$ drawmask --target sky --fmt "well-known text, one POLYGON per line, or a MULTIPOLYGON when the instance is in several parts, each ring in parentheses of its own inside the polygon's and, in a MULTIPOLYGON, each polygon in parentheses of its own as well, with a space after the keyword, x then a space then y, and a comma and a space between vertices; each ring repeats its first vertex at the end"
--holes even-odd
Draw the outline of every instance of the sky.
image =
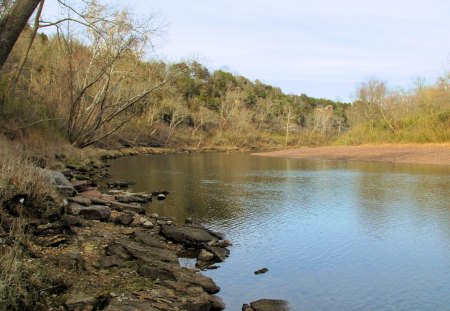
MULTIPOLYGON (((286 93, 299 94, 304 93, 310 96, 346 101, 351 101, 359 84, 371 78, 384 79, 390 86, 410 89, 419 77, 430 84, 450 70, 450 0, 444 0, 279 0, 275 1, 251 0, 132 0, 128 1, 110 1, 120 6, 124 3, 137 16, 156 15, 159 23, 166 25, 160 38, 155 39, 156 48, 151 55, 165 61, 196 60, 212 70, 222 69, 281 88, 286 93)), ((56 11, 50 0, 43 15, 50 15, 56 11)))

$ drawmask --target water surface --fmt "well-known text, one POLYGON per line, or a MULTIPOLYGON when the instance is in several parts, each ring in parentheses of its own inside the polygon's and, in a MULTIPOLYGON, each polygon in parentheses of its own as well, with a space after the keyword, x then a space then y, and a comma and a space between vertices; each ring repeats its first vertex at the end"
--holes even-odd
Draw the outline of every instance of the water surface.
POLYGON ((222 289, 218 295, 224 299, 228 310, 240 310, 243 303, 262 298, 288 299, 293 310, 450 310, 450 168, 397 164, 314 161, 257 157, 244 154, 177 154, 127 157, 114 160, 110 171, 115 178, 136 181, 133 191, 169 190, 167 201, 151 203, 148 211, 175 217, 181 224, 186 217, 193 217, 226 234, 226 238, 232 241, 231 256, 216 270, 206 272, 222 289), (252 272, 263 267, 268 267, 269 273, 256 276, 252 272))

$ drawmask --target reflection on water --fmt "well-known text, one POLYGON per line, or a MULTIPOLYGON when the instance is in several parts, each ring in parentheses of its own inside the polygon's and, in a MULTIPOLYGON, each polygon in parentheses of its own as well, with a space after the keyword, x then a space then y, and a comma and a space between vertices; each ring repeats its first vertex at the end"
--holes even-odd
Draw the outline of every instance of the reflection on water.
POLYGON ((111 173, 118 179, 125 179, 137 182, 133 190, 140 191, 170 190, 167 201, 150 203, 149 212, 176 217, 179 223, 187 217, 193 217, 225 233, 232 242, 231 255, 219 269, 206 272, 222 287, 219 294, 227 304, 227 310, 240 310, 243 303, 262 298, 274 298, 289 300, 293 310, 446 310, 450 305, 450 168, 397 164, 357 163, 266 158, 237 154, 180 154, 127 157, 112 161, 111 173), (256 276, 252 272, 263 267, 268 267, 269 273, 256 276))

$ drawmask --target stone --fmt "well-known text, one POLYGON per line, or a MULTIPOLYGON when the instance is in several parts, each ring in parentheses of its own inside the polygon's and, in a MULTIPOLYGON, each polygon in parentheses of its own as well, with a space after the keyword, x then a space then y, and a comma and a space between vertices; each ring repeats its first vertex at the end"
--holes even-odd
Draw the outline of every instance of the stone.
POLYGON ((105 256, 102 258, 101 258, 99 263, 101 268, 109 268, 115 266, 123 266, 124 264, 124 262, 119 257, 115 255, 110 255, 112 256, 105 256))
POLYGON ((263 274, 269 271, 267 268, 263 268, 258 270, 257 270, 253 273, 256 275, 263 274))
POLYGON ((192 246, 197 246, 206 243, 215 239, 215 237, 210 234, 206 229, 202 228, 192 227, 188 226, 178 227, 165 225, 161 225, 161 232, 163 236, 170 240, 184 245, 189 247, 192 246))
POLYGON ((216 260, 220 261, 218 262, 223 262, 229 255, 230 251, 228 249, 220 247, 215 247, 207 245, 206 244, 205 249, 213 254, 214 254, 216 260))
POLYGON ((127 213, 121 213, 112 218, 112 222, 124 225, 128 225, 132 223, 134 218, 135 217, 131 214, 127 213))
POLYGON ((140 275, 150 278, 152 280, 171 280, 176 281, 175 271, 177 267, 170 264, 164 263, 160 263, 156 264, 151 262, 149 263, 139 262, 138 266, 137 271, 140 275))
POLYGON ((108 305, 111 298, 109 296, 103 295, 97 296, 93 295, 89 295, 77 292, 71 294, 64 304, 65 309, 69 311, 93 310, 102 310, 108 305))
POLYGON ((39 169, 42 173, 50 182, 62 196, 69 197, 73 196, 77 193, 75 189, 68 179, 61 172, 49 170, 47 169, 39 169))
POLYGON ((88 220, 108 220, 111 214, 111 210, 108 206, 99 205, 83 206, 76 203, 70 203, 66 208, 66 213, 70 215, 77 216, 82 216, 88 220))
POLYGON ((75 196, 77 197, 72 197, 68 198, 68 201, 71 202, 76 203, 83 206, 88 206, 92 205, 92 201, 88 198, 80 196, 75 196))
POLYGON ((72 184, 75 189, 79 192, 83 192, 87 190, 89 188, 93 186, 93 185, 92 181, 87 179, 88 180, 80 180, 72 181, 72 184))
POLYGON ((140 242, 144 243, 146 245, 153 247, 161 248, 165 248, 160 239, 150 234, 145 232, 135 231, 134 234, 135 239, 140 242))
POLYGON ((131 185, 135 184, 134 182, 122 181, 116 181, 108 183, 108 186, 111 188, 126 188, 130 186, 131 185))
POLYGON ((138 204, 131 204, 123 203, 112 200, 111 202, 110 200, 111 207, 112 209, 120 211, 130 211, 141 214, 145 213, 145 208, 144 208, 138 204))
POLYGON ((82 225, 82 221, 80 216, 77 216, 65 214, 64 216, 63 214, 61 221, 67 225, 70 226, 78 226, 82 225))
POLYGON ((115 196, 115 198, 116 200, 122 203, 144 203, 148 201, 143 198, 138 196, 132 195, 119 195, 115 196))
POLYGON ((123 239, 113 241, 108 247, 107 252, 111 255, 116 255, 125 260, 134 258, 142 260, 144 262, 149 262, 158 261, 172 263, 179 265, 178 258, 174 252, 168 249, 165 249, 143 245, 130 241, 123 239))
POLYGON ((204 289, 207 293, 212 294, 218 293, 220 291, 220 287, 218 287, 212 279, 196 272, 191 269, 183 267, 176 272, 176 277, 177 281, 187 283, 192 285, 199 286, 204 289))
POLYGON ((245 303, 242 307, 242 311, 254 311, 254 310, 250 305, 246 304, 245 303))
POLYGON ((213 260, 215 256, 214 255, 214 254, 204 249, 202 249, 199 254, 197 258, 199 261, 206 262, 213 260))
POLYGON ((288 311, 289 309, 288 302, 284 300, 268 299, 261 299, 250 303, 250 306, 256 311, 288 311))
POLYGON ((145 222, 141 225, 145 228, 149 229, 154 227, 154 226, 153 222, 149 221, 147 221, 145 222))
POLYGON ((97 188, 93 188, 91 187, 79 194, 85 197, 90 198, 92 200, 94 198, 102 198, 103 196, 103 195, 97 188))

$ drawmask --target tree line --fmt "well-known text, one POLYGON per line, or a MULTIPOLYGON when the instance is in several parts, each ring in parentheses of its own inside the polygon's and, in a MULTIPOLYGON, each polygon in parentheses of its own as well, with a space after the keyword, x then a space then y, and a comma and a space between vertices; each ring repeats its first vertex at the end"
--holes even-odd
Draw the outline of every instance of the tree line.
POLYGON ((0 54, 1 78, 0 93, 4 132, 12 128, 45 127, 55 129, 71 143, 79 147, 105 144, 202 147, 209 146, 261 147, 270 145, 285 146, 311 145, 328 143, 407 142, 448 141, 450 112, 449 74, 443 76, 433 86, 418 82, 415 89, 407 91, 389 88, 386 82, 374 79, 363 82, 356 91, 353 103, 346 103, 301 95, 284 94, 281 89, 222 70, 211 70, 196 61, 181 61, 177 63, 166 63, 148 58, 149 46, 158 30, 153 17, 138 19, 127 11, 112 8, 95 0, 67 3, 62 0, 58 1, 67 14, 56 21, 44 21, 41 16, 43 1, 18 0, 5 1, 0 4, 0 42, 12 41, 13 33, 17 36, 6 58, 0 54), (44 27, 55 27, 55 33, 49 36, 39 31, 44 27), (25 20, 25 25, 15 22, 11 28, 11 20, 25 20), (34 11, 36 16, 27 24, 34 11))

